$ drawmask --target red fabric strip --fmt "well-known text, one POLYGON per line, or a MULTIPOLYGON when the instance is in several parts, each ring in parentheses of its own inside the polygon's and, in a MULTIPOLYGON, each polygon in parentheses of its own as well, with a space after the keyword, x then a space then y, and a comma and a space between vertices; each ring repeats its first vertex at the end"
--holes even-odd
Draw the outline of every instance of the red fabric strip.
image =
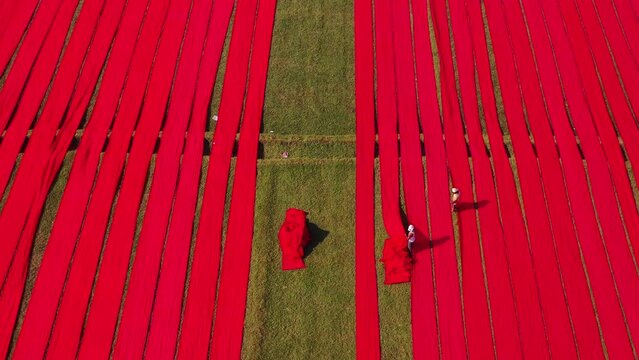
MULTIPOLYGON (((546 97, 549 117, 546 117, 544 100, 538 79, 532 71, 519 71, 527 109, 530 127, 534 135, 541 172, 556 241, 555 245, 565 285, 565 291, 571 313, 577 344, 581 353, 595 354, 603 352, 599 347, 599 334, 592 304, 589 300, 589 291, 581 260, 578 243, 572 222, 574 212, 585 210, 574 206, 571 212, 566 194, 566 186, 572 191, 576 190, 571 182, 564 185, 561 167, 549 123, 544 119, 565 117, 565 109, 559 88, 551 89, 552 78, 548 80, 547 73, 555 70, 554 65, 540 54, 538 54, 538 67, 542 73, 541 82, 545 91, 549 92, 546 97)), ((520 7, 504 2, 505 11, 514 16, 509 16, 510 24, 510 32, 514 37, 523 38, 528 37, 520 7)), ((525 42, 513 41, 519 69, 535 68, 535 63, 530 46, 525 46, 525 42)), ((540 23, 539 33, 544 31, 540 23)), ((583 196, 584 192, 580 191, 577 196, 583 196)), ((563 164, 568 163, 568 159, 564 159, 563 164)), ((563 168, 565 174, 570 171, 563 168)), ((576 164, 581 167, 581 160, 576 164)))
POLYGON ((399 196, 399 158, 397 134, 397 113, 395 75, 393 55, 393 42, 391 30, 389 7, 385 0, 381 0, 379 4, 375 4, 375 9, 384 6, 384 10, 374 11, 375 41, 375 55, 377 78, 376 98, 377 102, 377 120, 379 151, 382 216, 385 228, 389 237, 404 236, 405 232, 400 215, 401 214, 399 196))
MULTIPOLYGON (((79 358, 105 358, 109 356, 122 299, 136 227, 139 208, 144 190, 151 157, 162 125, 178 57, 191 5, 190 1, 178 1, 171 4, 162 33, 148 86, 147 92, 129 154, 117 201, 105 246, 89 312, 79 352, 79 358)), ((148 319, 142 331, 130 322, 145 324, 144 318, 133 320, 126 301, 119 328, 122 333, 118 339, 126 339, 134 342, 132 332, 137 332, 139 337, 148 327, 148 319)), ((135 261, 128 288, 133 298, 142 302, 137 292, 143 290, 136 266, 141 266, 135 261)), ((130 356, 125 344, 118 341, 115 345, 114 356, 119 357, 142 355, 143 346, 134 347, 130 356)), ((147 257, 148 263, 159 262, 160 253, 151 255, 148 242, 137 243, 136 253, 147 257)), ((103 232, 96 232, 92 236, 103 237, 103 232)), ((139 308, 139 317, 144 316, 143 310, 139 308)), ((172 102, 179 97, 171 97, 172 102)), ((123 143, 129 143, 128 137, 123 143)), ((113 177, 118 174, 108 173, 113 177)))
POLYGON ((216 316, 214 322, 211 355, 213 359, 236 359, 241 357, 241 353, 249 276, 254 223, 257 161, 260 128, 262 117, 273 29, 277 0, 261 0, 259 6, 252 49, 248 89, 246 97, 246 104, 240 136, 238 152, 224 252, 216 316))
MULTIPOLYGON (((64 240, 59 236, 62 219, 69 215, 81 222, 82 217, 78 217, 76 213, 70 214, 64 210, 70 207, 69 203, 76 204, 77 199, 66 192, 58 211, 58 215, 43 258, 35 285, 32 291, 27 312, 24 320, 14 356, 21 356, 39 358, 43 356, 58 302, 50 299, 57 299, 62 289, 68 264, 75 244, 75 236, 64 240)), ((76 25, 76 30, 67 48, 70 54, 83 54, 87 49, 93 33, 92 29, 96 24, 98 11, 94 12, 93 6, 99 5, 99 2, 88 2, 84 7, 76 25)), ((80 69, 83 57, 78 56, 74 57, 64 57, 60 70, 60 75, 65 76, 67 70, 73 70, 76 76, 80 69), (67 68, 67 63, 73 64, 67 68)), ((118 22, 120 17, 114 15, 121 13, 125 1, 113 1, 104 9, 118 22)), ((18 111, 30 112, 33 116, 38 107, 27 107, 22 103, 18 111)), ((75 189, 73 181, 78 175, 72 175, 67 189, 75 189)), ((101 17, 98 27, 107 26, 106 19, 101 17)), ((84 133, 87 142, 91 138, 88 132, 84 133)), ((115 24, 113 24, 110 36, 114 36, 115 24)), ((81 159, 83 155, 78 155, 75 159, 81 159)), ((70 223, 66 222, 65 227, 70 227, 70 223)), ((73 174, 79 170, 71 170, 73 174)), ((83 173, 80 178, 86 178, 83 173)))
POLYGON ((461 197, 459 203, 471 208, 459 211, 458 220, 460 231, 461 254, 463 271, 462 278, 466 334, 469 356, 483 358, 494 358, 494 354, 491 324, 488 309, 488 303, 482 268, 479 245, 479 237, 474 202, 473 189, 467 153, 464 139, 459 137, 462 132, 460 123, 461 115, 458 108, 449 32, 448 31, 448 15, 445 2, 431 1, 431 7, 440 60, 440 82, 441 80, 445 142, 454 186, 461 189, 461 197))
MULTIPOLYGON (((610 42, 612 53, 608 49, 605 36, 599 23, 592 3, 580 1, 579 9, 588 39, 587 46, 591 47, 591 53, 597 67, 596 72, 588 68, 588 73, 581 76, 596 77, 590 80, 594 83, 600 77, 606 97, 606 102, 612 112, 612 121, 624 141, 624 146, 634 172, 639 174, 639 144, 636 140, 639 136, 639 129, 627 102, 620 81, 624 81, 631 106, 635 107, 635 115, 639 109, 639 92, 634 85, 639 81, 639 73, 636 66, 631 60, 626 48, 617 38, 607 38, 610 42), (616 69, 611 58, 614 55, 621 78, 618 77, 616 69)), ((639 259, 639 214, 631 193, 630 189, 617 185, 625 222, 629 237, 633 246, 635 257, 639 259)), ((614 129, 608 124, 608 129, 599 129, 609 134, 603 136, 615 137, 615 143, 618 143, 614 129)), ((577 17, 577 9, 570 7, 565 10, 569 12, 571 17, 577 17)), ((586 89, 586 91, 602 91, 601 87, 597 86, 593 89, 586 89)), ((579 27, 575 27, 574 31, 579 32, 579 27)))
MULTIPOLYGON (((37 123, 30 142, 24 155, 10 194, 0 219, 0 223, 5 232, 3 245, 10 247, 18 245, 18 251, 15 256, 11 273, 6 282, 6 290, 2 294, 0 307, 7 310, 1 313, 7 317, 5 323, 13 323, 26 277, 29 253, 41 212, 48 190, 63 159, 70 141, 75 133, 76 125, 66 132, 61 132, 66 140, 51 149, 53 140, 60 120, 67 106, 69 97, 74 88, 77 70, 74 66, 83 58, 85 49, 76 48, 77 42, 71 42, 59 70, 59 75, 53 85, 42 115, 37 123), (52 157, 57 160, 49 165, 55 169, 47 175, 43 174, 47 163, 52 157)), ((85 62, 83 75, 75 87, 76 93, 82 95, 71 105, 70 109, 84 109, 77 117, 79 121, 90 98, 92 87, 96 80, 110 42, 110 37, 105 37, 103 46, 96 44, 92 57, 85 62)), ((10 259, 2 258, 2 278, 4 279, 10 259)), ((7 251, 2 254, 13 255, 13 251, 7 251)), ((8 325, 5 329, 10 333, 12 327, 8 325)), ((3 333, 3 339, 11 335, 7 333, 3 333)))
MULTIPOLYGON (((117 341, 115 345, 114 356, 140 358, 144 355, 144 350, 164 244, 178 172, 180 159, 189 117, 184 115, 191 107, 198 68, 207 29, 210 10, 201 0, 193 3, 187 29, 177 70, 170 103, 156 160, 148 204, 137 246, 119 327, 117 341)), ((143 167, 129 167, 126 175, 139 175, 132 201, 126 203, 118 202, 118 206, 132 207, 141 200, 144 183, 144 174, 134 169, 148 168, 152 150, 160 127, 164 112, 158 106, 143 114, 144 119, 154 119, 149 128, 140 129, 145 132, 136 136, 132 150, 136 150, 136 139, 143 143, 144 158, 140 159, 143 167)), ((123 232, 132 240, 136 222, 130 223, 131 217, 135 218, 137 211, 129 213, 129 229, 123 232)), ((177 57, 177 46, 171 55, 174 63, 177 57)), ((179 21, 185 21, 187 16, 183 16, 179 21)), ((163 94, 164 102, 168 93, 163 94)), ((136 158, 131 154, 130 161, 136 158)), ((175 32, 178 38, 181 32, 175 32)), ((127 184, 126 176, 123 184, 127 184)), ((169 40, 163 37, 163 41, 169 40)))
MULTIPOLYGON (((601 241, 592 204, 590 197, 583 195, 589 193, 588 185, 582 158, 577 147, 574 134, 565 111, 564 101, 560 82, 553 59, 552 51, 545 33, 545 26, 540 7, 526 0, 524 3, 540 76, 550 120, 553 126, 561 155, 567 190, 578 235, 579 241, 601 241)), ((596 357, 604 357, 594 310, 588 300, 590 295, 585 275, 580 274, 582 267, 578 243, 573 243, 564 237, 564 241, 557 241, 557 248, 565 277, 566 291, 571 309, 573 325, 580 354, 591 354, 596 357), (571 277, 568 268, 577 269, 571 277)), ((545 144, 539 142, 539 146, 554 146, 552 135, 548 134, 549 138, 545 144)))
POLYGON ((391 4, 393 26, 395 65, 400 136, 401 171, 408 222, 414 226, 416 239, 412 249, 413 267, 411 285, 411 304, 413 347, 414 357, 418 359, 432 358, 439 355, 433 279, 427 215, 424 173, 421 153, 420 134, 417 112, 417 102, 415 86, 415 78, 409 0, 400 0, 391 4))
MULTIPOLYGON (((638 46, 635 41, 628 43, 618 20, 611 0, 586 1, 577 1, 582 15, 582 19, 589 34, 593 51, 598 53, 595 57, 600 64, 602 76, 611 82, 615 80, 625 85, 625 89, 630 101, 630 107, 636 116, 639 111, 639 92, 634 85, 639 81, 639 60, 635 59, 638 54, 633 50, 638 46), (608 63, 611 57, 614 61, 619 74, 604 63, 608 63), (605 56, 607 62, 601 62, 605 56)), ((632 117, 625 119, 616 119, 617 123, 621 122, 632 121, 632 117)), ((634 130, 635 134, 639 133, 635 122, 634 130)), ((625 98, 620 99, 623 103, 625 98)))
MULTIPOLYGON (((534 358, 548 358, 549 354, 539 296, 539 292, 536 279, 521 207, 509 158, 503 143, 503 136, 496 110, 496 105, 485 34, 483 31, 470 31, 472 40, 486 126, 491 148, 491 157, 493 161, 503 228, 507 254, 510 267, 514 295, 516 303, 523 353, 534 358)), ((467 13, 470 29, 479 29, 484 27, 481 5, 478 1, 467 2, 467 13)))
POLYGON ((626 42, 631 49, 636 65, 639 61, 639 45, 635 40, 639 35, 639 16, 635 13, 632 2, 628 0, 611 0, 613 8, 619 22, 623 29, 625 43, 626 42))
MULTIPOLYGON (((509 269, 503 229, 500 220, 493 173, 487 154, 480 122, 473 59, 473 51, 463 3, 455 0, 450 0, 449 5, 461 92, 462 108, 470 147, 481 232, 482 248, 491 308, 497 355, 512 358, 522 357, 520 339, 512 287, 510 282, 509 269)), ((451 119, 459 122, 457 136, 450 139, 456 147, 464 147, 465 143, 461 118, 451 119)), ((465 251, 464 247, 468 244, 462 244, 462 255, 465 251)), ((509 208, 504 212, 512 212, 509 208)))
MULTIPOLYGON (((543 10, 555 55, 566 97, 572 116, 573 124, 579 137, 586 160, 596 209, 605 239, 625 238, 615 198, 614 188, 610 175, 607 162, 593 123, 596 102, 588 102, 582 89, 586 88, 579 79, 578 65, 586 61, 577 61, 564 27, 562 17, 556 4, 544 4, 543 10)), ((601 241, 587 237, 580 238, 583 254, 588 271, 590 282, 597 308, 607 351, 610 356, 617 358, 631 357, 632 350, 627 336, 624 336, 625 326, 620 306, 616 294, 614 282, 606 255, 606 250, 601 241)), ((575 215, 581 217, 581 211, 575 215)))
POLYGON ((426 157, 428 195, 429 199, 430 231, 435 273, 439 331, 442 357, 446 359, 457 359, 466 356, 466 348, 463 325, 460 287, 452 220, 450 212, 448 171, 437 95, 428 21, 428 6, 426 0, 414 0, 412 4, 416 70, 419 107, 421 128, 424 134, 424 146, 426 157))
MULTIPOLYGON (((590 88, 590 82, 596 81, 597 74, 592 63, 582 59, 587 59, 588 50, 583 41, 583 34, 579 30, 576 8, 562 4, 562 9, 569 33, 573 38, 575 57, 581 60, 577 64, 582 74, 582 78, 585 84, 584 88, 589 98, 590 105, 595 107, 594 116, 601 141, 604 146, 616 187, 618 200, 622 209, 627 230, 632 243, 637 239, 632 235, 634 230, 633 220, 637 212, 634 197, 627 182, 627 174, 623 160, 619 155, 619 144, 610 123, 605 121, 605 115, 601 116, 606 105, 599 102, 601 94, 596 88, 590 88)), ((616 228, 616 237, 605 237, 607 250, 626 318, 633 339, 639 339, 639 308, 631 304, 632 300, 639 297, 639 280, 632 256, 625 237, 620 229, 616 228)), ((616 221, 616 213, 609 208, 600 208, 597 203, 598 212, 603 226, 604 218, 611 216, 608 225, 614 228, 618 225, 616 221)), ((621 123, 620 117, 616 116, 617 124, 621 123)), ((629 144, 624 140, 627 150, 629 144)), ((609 93, 608 99, 612 98, 609 93)), ((632 154, 630 158, 632 163, 632 154)))
POLYGON ((33 31, 34 35, 34 39, 41 39, 37 43, 41 42, 52 20, 56 13, 61 0, 51 0, 45 1, 29 0, 23 1, 16 1, 7 18, 8 23, 0 34, 0 74, 7 70, 7 66, 27 28, 29 32, 33 31), (37 7, 36 19, 30 24, 31 19, 36 11, 37 7), (38 17, 38 13, 44 13, 38 17))
POLYGON ((211 151, 209 167, 195 248, 178 353, 179 358, 204 358, 208 353, 214 310, 220 259, 222 229, 229 171, 233 148, 242 110, 246 88, 251 41, 253 34, 257 4, 257 0, 242 0, 237 3, 237 7, 230 46, 219 112, 219 119, 217 123, 211 151))
POLYGON ((354 5, 355 76, 356 116, 356 218, 355 241, 355 295, 356 317, 356 355, 358 359, 380 359, 381 355, 376 267, 374 223, 375 193, 374 183, 375 133, 373 35, 372 0, 355 0, 354 5))
MULTIPOLYGON (((520 53, 524 50, 516 46, 516 58, 511 50, 508 37, 509 31, 517 31, 507 27, 505 19, 517 15, 511 11, 506 17, 502 5, 495 1, 488 1, 486 6, 504 103, 520 179, 530 238, 530 243, 540 288, 541 300, 546 322, 551 355, 569 358, 576 357, 576 347, 570 345, 573 339, 569 316, 564 297, 561 274, 553 242, 553 236, 544 198, 544 191, 540 178, 540 170, 544 177, 546 188, 550 191, 556 186, 565 189, 559 172, 559 178, 549 182, 548 161, 555 147, 545 148, 541 145, 537 147, 541 169, 538 168, 537 159, 532 148, 525 121, 519 89, 515 62, 530 60, 520 53)), ((533 124, 535 136, 540 134, 536 127, 546 115, 543 111, 543 104, 539 105, 539 99, 529 94, 533 85, 527 77, 520 72, 522 86, 524 93, 529 118, 539 123, 533 124)), ((565 240, 560 235, 567 237, 572 236, 570 231, 565 229, 561 231, 558 215, 563 214, 559 203, 557 209, 550 206, 557 237, 556 242, 565 240)), ((527 40, 518 33, 514 33, 512 43, 521 43, 527 40)), ((546 199, 553 205, 552 194, 561 194, 557 191, 549 193, 546 199)))
MULTIPOLYGON (((56 324, 48 350, 48 356, 55 357, 75 356, 81 333, 102 245, 102 241, 122 167, 124 163, 132 131, 137 118, 157 42, 167 9, 167 2, 158 2, 149 7, 144 26, 136 45, 135 39, 146 7, 146 1, 129 2, 116 37, 95 108, 87 128, 87 135, 92 134, 96 138, 86 138, 86 164, 78 163, 79 169, 86 168, 88 180, 77 179, 78 189, 83 191, 77 195, 84 204, 79 211, 86 206, 86 192, 91 189, 95 176, 97 161, 113 117, 128 68, 129 72, 118 115, 115 120, 107 149, 102 158, 100 173, 92 193, 91 201, 85 215, 84 222, 58 312, 56 324)), ((72 238, 77 238, 80 224, 76 223, 70 230, 72 238)), ((68 209, 72 214, 79 210, 68 209)))
MULTIPOLYGON (((18 102, 22 103, 29 102, 28 107, 36 111, 51 80, 63 46, 78 1, 64 1, 56 16, 57 21, 51 27, 43 38, 38 38, 36 33, 29 31, 24 39, 0 93, 0 108, 4 111, 0 113, 0 133, 5 130, 18 102)), ((26 133, 34 118, 34 113, 28 119, 18 116, 14 116, 7 133, 3 139, 0 155, 4 156, 7 140, 12 137, 18 138, 12 141, 19 147, 24 141, 26 133)), ((15 161, 15 154, 12 162, 0 158, 0 168, 3 172, 0 178, 0 187, 3 193, 15 161)), ((87 1, 86 6, 82 5, 82 13, 84 17, 96 18, 104 1, 87 1)), ((90 24, 84 24, 85 38, 89 41, 96 20, 89 20, 90 24)))
POLYGON ((206 44, 198 75, 197 86, 180 174, 172 215, 164 252, 162 267, 158 283, 145 355, 150 358, 174 358, 176 348, 188 258, 199 185, 202 157, 204 131, 212 92, 233 7, 233 0, 215 2, 207 36, 206 44))

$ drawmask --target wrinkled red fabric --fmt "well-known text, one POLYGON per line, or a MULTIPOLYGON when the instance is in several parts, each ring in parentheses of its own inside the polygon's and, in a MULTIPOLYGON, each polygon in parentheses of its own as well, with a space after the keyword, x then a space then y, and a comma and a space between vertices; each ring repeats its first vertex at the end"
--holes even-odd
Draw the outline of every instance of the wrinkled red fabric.
MULTIPOLYGON (((430 218, 430 237, 437 245, 432 247, 436 283, 437 287, 436 296, 437 300, 439 332, 442 359, 455 359, 465 357, 467 352, 464 334, 457 256, 448 194, 449 190, 448 168, 441 123, 429 29, 427 0, 412 0, 412 6, 416 72, 420 121, 424 138, 424 147, 426 158, 429 214, 430 218)), ((415 296, 414 302, 422 301, 415 296)))
POLYGON ((388 237, 385 241, 380 261, 384 264, 385 275, 385 279, 384 283, 388 285, 409 282, 411 281, 412 260, 407 245, 407 240, 405 236, 388 237))
MULTIPOLYGON (((40 46, 50 27, 63 0, 27 0, 23 1, 16 1, 17 3, 13 8, 8 19, 8 24, 0 37, 0 74, 5 71, 12 56, 25 32, 27 33, 25 40, 31 37, 34 42, 29 46, 35 47, 27 51, 37 51, 40 46)), ((23 42, 21 47, 25 45, 23 42)))
MULTIPOLYGON (((592 188, 598 189, 592 192, 596 212, 599 218, 604 239, 625 238, 622 222, 618 209, 614 185, 610 175, 614 161, 607 161, 604 151, 607 137, 599 138, 593 121, 597 119, 597 102, 589 102, 587 87, 584 82, 585 78, 580 79, 579 69, 588 61, 577 61, 576 52, 572 46, 577 46, 577 42, 570 43, 569 34, 577 34, 576 28, 567 32, 557 3, 544 3, 542 7, 548 29, 569 108, 572 114, 573 124, 581 143, 581 148, 586 159, 588 172, 592 188)), ((595 302, 597 309, 608 354, 613 358, 630 358, 632 351, 629 339, 627 335, 620 303, 616 294, 614 280, 608 262, 605 248, 597 229, 597 220, 593 215, 588 219, 593 226, 592 235, 579 238, 595 302)), ((579 221, 579 217, 587 215, 587 211, 577 211, 574 220, 579 221)), ((581 197, 593 207, 592 201, 582 195, 581 197)))
POLYGON ((174 359, 178 340, 178 330, 180 323, 186 274, 201 172, 204 133, 208 117, 210 103, 224 43, 233 7, 233 0, 215 1, 213 7, 207 37, 197 79, 197 89, 194 96, 190 122, 172 212, 155 299, 145 354, 149 359, 174 359))
POLYGON ((219 119, 216 125, 211 152, 198 230, 196 238, 190 277, 177 356, 182 359, 203 358, 208 356, 217 289, 217 280, 219 274, 224 213, 232 154, 244 102, 247 84, 249 59, 257 6, 257 0, 240 0, 237 2, 219 111, 219 119))
POLYGON ((257 161, 260 129, 262 122, 263 109, 277 0, 260 0, 252 48, 248 88, 246 96, 246 105, 242 121, 229 215, 224 250, 224 259, 221 270, 216 317, 213 326, 213 335, 210 352, 213 359, 241 359, 249 280, 255 213, 255 202, 257 179, 257 161))
POLYGON ((79 171, 77 180, 81 185, 77 189, 82 191, 77 194, 80 204, 88 200, 86 192, 97 177, 81 228, 72 215, 73 225, 60 230, 70 231, 70 237, 79 237, 58 310, 55 325, 46 355, 51 358, 63 358, 76 355, 103 243, 104 234, 122 169, 130 143, 131 133, 136 123, 156 48, 168 6, 168 1, 151 2, 145 19, 146 0, 128 2, 115 39, 92 117, 87 126, 87 136, 90 128, 94 137, 90 137, 81 142, 82 153, 86 156, 81 163, 77 163, 79 157, 75 159, 74 165, 91 175, 79 171), (113 122, 108 146, 102 157, 99 174, 96 174, 96 168, 111 121, 113 122), (113 119, 120 97, 118 116, 113 119), (144 17, 144 26, 139 30, 144 17), (124 82, 128 72, 128 82, 124 82))
MULTIPOLYGON (((490 317, 479 248, 479 235, 476 211, 473 208, 458 212, 459 236, 462 252, 462 285, 466 331, 469 356, 489 359, 494 357, 494 351, 490 317)), ((459 204, 474 204, 474 192, 468 155, 464 139, 460 137, 460 122, 461 117, 455 85, 455 77, 453 65, 451 43, 448 28, 448 15, 445 2, 430 0, 434 27, 440 58, 440 74, 445 142, 453 185, 462 189, 459 204)))
POLYGON ((280 248, 282 255, 282 270, 292 270, 301 269, 306 267, 303 260, 304 254, 304 247, 310 242, 310 235, 307 224, 306 212, 299 209, 291 208, 286 211, 285 219, 278 233, 280 248))
POLYGON ((358 359, 374 360, 381 358, 377 281, 375 254, 375 187, 374 183, 375 171, 375 120, 374 87, 373 8, 371 0, 354 0, 355 79, 356 123, 356 179, 355 279, 356 355, 358 359))

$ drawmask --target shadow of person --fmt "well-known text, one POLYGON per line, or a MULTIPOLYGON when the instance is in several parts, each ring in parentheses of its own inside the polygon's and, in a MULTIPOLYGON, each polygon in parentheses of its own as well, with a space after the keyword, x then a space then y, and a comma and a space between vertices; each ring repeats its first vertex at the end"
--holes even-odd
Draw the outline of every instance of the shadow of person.
POLYGON ((489 200, 481 200, 477 202, 466 202, 458 203, 456 207, 457 212, 475 209, 475 210, 483 207, 488 204, 489 200))
POLYGON ((440 245, 450 240, 450 236, 439 237, 441 238, 432 239, 430 242, 430 247, 432 248, 440 245))
POLYGON ((308 225, 308 229, 310 234, 310 240, 308 244, 304 250, 304 258, 308 257, 320 243, 322 243, 330 233, 329 231, 320 228, 315 224, 310 222, 306 225, 308 225))

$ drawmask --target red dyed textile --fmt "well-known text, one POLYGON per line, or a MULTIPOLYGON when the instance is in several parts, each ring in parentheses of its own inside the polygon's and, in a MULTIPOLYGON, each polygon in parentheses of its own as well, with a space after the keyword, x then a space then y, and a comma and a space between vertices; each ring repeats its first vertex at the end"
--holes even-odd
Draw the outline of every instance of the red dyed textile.
MULTIPOLYGON (((509 274, 510 270, 505 247, 505 240, 499 212, 493 172, 486 150, 480 122, 470 35, 462 2, 450 1, 449 6, 458 70, 462 112, 470 149, 480 225, 484 264, 490 304, 492 310, 492 319, 496 348, 498 357, 522 358, 522 351, 514 299, 509 274)), ((459 125, 456 136, 450 139, 454 146, 461 147, 465 145, 463 127, 459 125)), ((462 257, 472 256, 472 248, 469 252, 467 243, 462 245, 462 257)), ((453 118, 449 120, 461 122, 461 118, 453 118)))
POLYGON ((304 247, 310 242, 310 234, 308 230, 307 221, 306 217, 308 213, 299 209, 291 208, 286 211, 285 219, 279 230, 278 235, 282 257, 282 270, 292 270, 301 269, 306 267, 303 260, 304 254, 304 247))
MULTIPOLYGON (((72 236, 66 237, 59 236, 61 231, 61 223, 65 223, 64 230, 72 227, 69 222, 62 221, 66 217, 71 217, 81 222, 82 218, 74 210, 71 215, 67 210, 70 202, 80 207, 84 204, 65 190, 52 232, 49 238, 48 245, 39 270, 35 285, 32 291, 28 307, 16 348, 14 352, 15 356, 24 356, 39 358, 43 356, 58 303, 57 300, 62 290, 68 265, 72 254, 76 238, 72 236)), ((99 7, 99 2, 90 2, 85 4, 76 25, 77 30, 72 37, 66 50, 72 54, 81 53, 86 51, 94 33, 91 29, 96 24, 99 7)), ((64 58, 60 70, 65 69, 60 75, 65 76, 67 69, 72 69, 77 76, 83 58, 70 56, 64 58), (75 66, 67 67, 67 61, 71 62, 75 66)), ((103 9, 112 14, 120 14, 125 1, 110 1, 108 6, 103 9)), ((37 107, 25 106, 24 98, 17 110, 35 114, 37 107)), ((97 28, 101 29, 108 28, 109 24, 103 16, 97 24, 97 28)), ((112 30, 111 36, 120 17, 111 14, 112 30)), ((79 175, 71 175, 67 188, 76 190, 73 181, 79 175)), ((78 165, 73 165, 72 174, 76 174, 78 165)), ((85 143, 91 138, 85 131, 85 143)), ((84 173, 81 177, 85 179, 84 173)))
POLYGON ((248 90, 246 97, 246 105, 241 129, 231 203, 224 250, 224 259, 221 271, 217 310, 213 328, 213 337, 210 351, 214 359, 240 359, 241 355, 252 248, 255 213, 255 200, 257 176, 257 162, 260 126, 261 126, 271 44, 277 0, 261 0, 259 6, 255 28, 251 57, 248 90))
POLYGON ((390 17, 390 6, 383 0, 375 4, 375 9, 384 8, 379 11, 374 11, 375 41, 377 120, 380 172, 381 204, 383 222, 388 236, 400 236, 404 234, 404 228, 402 223, 399 196, 400 196, 399 171, 397 98, 396 89, 393 52, 393 42, 390 17))
MULTIPOLYGON (((128 3, 124 14, 112 49, 104 78, 91 119, 87 127, 87 134, 92 127, 97 141, 87 143, 87 154, 92 163, 84 164, 94 177, 89 179, 89 189, 95 178, 95 167, 108 129, 122 92, 119 111, 114 121, 109 141, 109 145, 102 157, 99 174, 89 203, 76 247, 74 257, 68 276, 57 314, 56 322, 47 353, 52 358, 72 356, 76 354, 93 284, 114 195, 120 180, 120 175, 129 145, 132 131, 135 126, 155 50, 168 6, 167 2, 153 2, 150 6, 136 46, 135 39, 145 13, 147 2, 143 0, 128 3), (128 68, 129 76, 123 91, 122 89, 128 68)), ((75 227, 68 229, 74 232, 81 230, 75 227)))
POLYGON ((200 218, 193 259, 191 274, 184 312, 178 351, 178 357, 183 359, 204 358, 208 354, 214 312, 221 251, 222 232, 228 180, 233 149, 245 97, 248 74, 248 66, 257 6, 257 0, 239 0, 237 3, 232 34, 219 111, 219 119, 216 125, 200 218))
POLYGON ((356 342, 356 355, 358 359, 377 359, 381 358, 376 265, 375 256, 374 212, 375 208, 374 164, 375 158, 374 77, 372 0, 354 0, 355 69, 356 127, 356 183, 355 280, 356 342))
POLYGON ((176 351, 178 330, 182 308, 182 297, 184 290, 187 266, 198 192, 202 160, 204 134, 211 98, 224 43, 233 7, 233 0, 214 2, 206 41, 200 66, 188 133, 171 217, 160 275, 158 282, 145 355, 151 358, 158 359, 162 358, 173 359, 176 351))
MULTIPOLYGON (((414 30, 415 56, 420 121, 424 137, 424 148, 426 156, 429 213, 430 217, 430 237, 433 244, 432 248, 437 289, 436 294, 438 307, 439 331, 442 358, 463 358, 467 354, 462 316, 461 298, 457 257, 448 192, 449 188, 447 161, 443 138, 431 46, 428 21, 428 6, 426 0, 413 0, 412 5, 414 30)), ((416 296, 413 301, 419 302, 416 296)))
MULTIPOLYGON (((28 128, 31 124, 56 67, 78 1, 64 1, 57 14, 56 21, 50 28, 44 39, 34 37, 32 32, 28 33, 18 51, 16 58, 0 93, 0 132, 4 131, 9 120, 12 116, 17 103, 20 102, 22 108, 27 107, 31 113, 30 116, 14 116, 9 131, 15 133, 14 146, 18 148, 24 141, 28 128)), ((80 30, 84 32, 74 37, 86 38, 88 42, 93 34, 96 19, 103 4, 102 0, 88 1, 82 5, 81 18, 89 18, 82 20, 78 19, 77 25, 81 25, 80 30)), ((7 180, 10 175, 16 155, 10 151, 8 153, 13 156, 13 162, 0 158, 3 173, 0 179, 0 191, 4 192, 7 180), (8 170, 9 174, 5 174, 8 170)), ((4 157, 7 138, 5 134, 0 154, 4 157)))
POLYGON ((388 285, 408 282, 411 280, 412 260, 407 245, 407 240, 405 236, 399 236, 395 237, 392 237, 385 240, 381 258, 380 261, 384 264, 385 274, 385 279, 384 283, 388 285))
MULTIPOLYGON (((93 292, 93 297, 89 311, 78 356, 86 359, 104 358, 109 356, 117 322, 134 239, 138 215, 152 154, 164 116, 175 70, 177 60, 191 4, 189 1, 173 1, 167 13, 167 18, 159 43, 149 82, 148 88, 127 161, 127 166, 121 182, 118 200, 113 215, 93 292)), ((131 307, 131 302, 125 301, 114 351, 116 357, 137 357, 142 355, 145 336, 139 337, 148 327, 148 311, 143 306, 150 306, 148 299, 143 299, 144 286, 139 283, 144 279, 136 268, 142 266, 136 260, 131 273, 127 295, 132 297, 135 305, 131 307), (138 315, 145 318, 136 319, 138 315), (131 335, 132 331, 138 335, 131 335)), ((161 252, 152 253, 152 243, 143 241, 136 247, 136 254, 141 254, 152 268, 154 262, 159 263, 161 252)), ((103 237, 101 231, 93 235, 103 237)), ((179 97, 173 96, 170 101, 174 101, 179 97)), ((115 174, 100 174, 111 177, 115 174)), ((129 143, 128 138, 122 143, 129 143)))
MULTIPOLYGON (((506 152, 503 142, 503 136, 498 119, 485 34, 483 31, 471 31, 474 52, 478 75, 486 127, 491 147, 491 157, 493 161, 497 188, 507 254, 511 273, 514 296, 517 303, 517 312, 522 350, 525 354, 534 358, 548 358, 549 354, 542 314, 539 301, 539 293, 532 260, 529 248, 528 238, 514 178, 510 165, 509 156, 506 152)), ((483 28, 484 24, 479 1, 469 1, 466 10, 470 21, 469 25, 471 30, 483 28)))
POLYGON ((415 76, 409 0, 389 1, 391 15, 397 91, 397 111, 399 119, 401 174, 408 222, 415 227, 415 242, 412 247, 412 260, 411 307, 413 346, 413 356, 418 359, 437 357, 440 348, 437 343, 437 333, 435 303, 432 295, 434 290, 430 247, 431 243, 427 236, 429 226, 427 212, 423 163, 421 148, 419 123, 417 113, 417 97, 415 87, 415 76))
MULTIPOLYGON (((26 0, 24 1, 16 1, 7 20, 8 24, 0 35, 0 74, 5 71, 12 56, 25 32, 28 32, 25 40, 32 39, 21 45, 29 44, 35 47, 27 50, 37 52, 60 6, 64 0, 26 0)), ((4 2, 10 2, 16 0, 8 0, 4 2)))
POLYGON ((494 357, 492 333, 486 292, 479 248, 479 234, 476 215, 472 205, 474 201, 474 194, 465 140, 461 139, 460 121, 461 115, 457 100, 450 37, 448 29, 448 16, 445 2, 431 1, 430 3, 440 58, 440 69, 442 89, 442 101, 445 142, 453 185, 461 189, 460 204, 470 205, 471 209, 458 212, 459 235, 462 251, 462 284, 467 342, 469 356, 488 359, 494 357))

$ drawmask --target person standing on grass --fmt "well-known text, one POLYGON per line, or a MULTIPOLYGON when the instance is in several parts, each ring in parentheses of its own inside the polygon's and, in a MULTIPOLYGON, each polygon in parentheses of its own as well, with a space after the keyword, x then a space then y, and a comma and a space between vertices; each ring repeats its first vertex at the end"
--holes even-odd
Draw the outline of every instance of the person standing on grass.
POLYGON ((412 247, 414 243, 416 238, 415 235, 414 227, 413 225, 409 225, 408 228, 407 241, 408 239, 408 249, 412 254, 412 247))
POLYGON ((452 211, 457 211, 457 203, 460 197, 460 191, 458 188, 454 187, 451 190, 451 207, 452 211))

